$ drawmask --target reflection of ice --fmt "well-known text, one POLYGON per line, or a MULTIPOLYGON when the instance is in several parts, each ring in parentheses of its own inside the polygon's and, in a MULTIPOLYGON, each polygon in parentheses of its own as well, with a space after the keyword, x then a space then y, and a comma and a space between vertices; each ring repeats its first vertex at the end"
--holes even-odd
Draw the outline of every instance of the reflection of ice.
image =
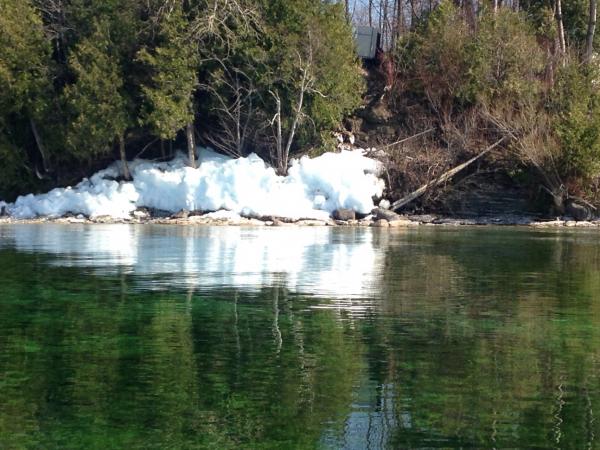
MULTIPOLYGON (((42 252, 57 255, 53 264, 88 267, 102 273, 110 272, 124 266, 136 275, 168 275, 162 284, 190 284, 198 286, 233 286, 241 288, 258 288, 275 284, 282 285, 293 291, 340 298, 362 297, 376 285, 376 277, 380 272, 383 256, 373 241, 373 232, 369 229, 335 229, 320 227, 245 228, 237 227, 175 227, 114 225, 100 226, 66 226, 45 224, 5 227, 0 230, 0 245, 6 246, 13 242, 17 250, 42 252)), ((148 283, 158 285, 157 279, 149 279, 148 283)))
MULTIPOLYGON (((110 232, 105 228, 99 232, 90 227, 80 226, 52 225, 23 225, 11 227, 9 233, 14 239, 14 245, 17 250, 23 250, 55 254, 60 257, 54 263, 64 266, 83 266, 108 267, 116 265, 127 266, 136 264, 138 248, 133 244, 135 237, 135 232, 133 228, 127 225, 118 224, 110 227, 110 232)), ((7 233, 1 233, 0 238, 0 245, 7 245, 3 241, 7 233)))

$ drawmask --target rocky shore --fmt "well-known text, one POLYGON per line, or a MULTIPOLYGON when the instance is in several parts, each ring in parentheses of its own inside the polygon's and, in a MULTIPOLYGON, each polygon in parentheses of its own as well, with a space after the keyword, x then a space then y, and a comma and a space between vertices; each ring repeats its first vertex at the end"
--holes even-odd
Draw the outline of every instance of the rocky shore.
POLYGON ((58 217, 39 217, 31 219, 20 219, 0 214, 0 224, 32 224, 47 223, 70 224, 151 224, 174 225, 220 226, 320 226, 399 228, 426 226, 524 226, 540 228, 560 227, 573 228, 600 228, 600 218, 584 221, 566 217, 558 217, 551 221, 533 217, 513 215, 491 216, 476 218, 464 218, 450 217, 432 214, 410 215, 401 215, 388 210, 377 208, 367 215, 360 215, 351 210, 336 210, 331 218, 327 220, 303 219, 294 220, 289 218, 269 216, 261 217, 243 217, 228 211, 206 212, 181 210, 174 215, 164 211, 139 208, 127 218, 118 218, 106 216, 87 217, 81 214, 58 217))

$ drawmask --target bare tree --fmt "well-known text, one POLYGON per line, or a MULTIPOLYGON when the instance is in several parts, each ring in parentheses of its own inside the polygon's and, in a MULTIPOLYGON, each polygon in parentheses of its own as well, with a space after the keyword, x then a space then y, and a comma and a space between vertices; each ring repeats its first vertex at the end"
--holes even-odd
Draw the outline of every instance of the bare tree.
POLYGON ((284 144, 283 130, 282 103, 281 97, 277 90, 269 90, 275 101, 276 112, 269 124, 274 130, 275 145, 274 164, 278 173, 282 175, 287 173, 290 151, 300 122, 305 116, 303 109, 306 95, 312 93, 323 95, 315 88, 316 78, 313 71, 313 58, 311 33, 309 36, 308 55, 304 57, 297 52, 299 78, 297 85, 297 97, 292 108, 291 124, 287 133, 287 137, 284 144))
POLYGON ((255 132, 255 120, 254 99, 256 95, 256 90, 252 83, 251 79, 243 70, 236 68, 228 68, 226 64, 222 62, 223 72, 217 83, 202 84, 201 88, 209 92, 217 104, 213 109, 219 125, 216 133, 207 133, 205 137, 215 148, 233 157, 240 157, 245 156, 247 148, 255 132))

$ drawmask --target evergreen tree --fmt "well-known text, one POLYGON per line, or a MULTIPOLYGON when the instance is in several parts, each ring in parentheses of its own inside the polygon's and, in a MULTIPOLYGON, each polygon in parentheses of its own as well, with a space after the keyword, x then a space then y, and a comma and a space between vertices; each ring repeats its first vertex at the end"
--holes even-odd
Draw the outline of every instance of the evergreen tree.
POLYGON ((26 147, 37 147, 44 169, 48 165, 46 153, 36 123, 48 109, 48 92, 50 84, 50 49, 44 35, 41 18, 29 0, 0 0, 0 161, 0 196, 11 196, 20 185, 31 187, 32 173, 31 162, 26 152, 26 147), (27 139, 30 134, 33 139, 27 139))
POLYGON ((123 175, 129 179, 129 173, 124 152, 125 131, 132 123, 128 110, 127 98, 124 94, 124 77, 118 59, 112 50, 108 24, 100 22, 95 25, 96 31, 76 46, 69 58, 69 66, 76 79, 74 83, 65 87, 63 95, 71 118, 68 129, 67 142, 73 154, 85 159, 105 155, 110 152, 114 143, 118 141, 123 165, 123 175))
MULTIPOLYGON (((138 59, 149 74, 147 81, 142 84, 143 101, 141 112, 141 122, 149 127, 160 139, 171 140, 175 138, 179 130, 186 127, 187 135, 193 135, 192 126, 194 119, 193 96, 197 86, 198 54, 195 42, 191 38, 189 32, 189 23, 184 15, 181 4, 175 4, 168 12, 155 12, 156 28, 155 44, 152 48, 144 47, 138 54, 138 59)), ((190 165, 195 166, 195 146, 192 139, 188 149, 190 165)))

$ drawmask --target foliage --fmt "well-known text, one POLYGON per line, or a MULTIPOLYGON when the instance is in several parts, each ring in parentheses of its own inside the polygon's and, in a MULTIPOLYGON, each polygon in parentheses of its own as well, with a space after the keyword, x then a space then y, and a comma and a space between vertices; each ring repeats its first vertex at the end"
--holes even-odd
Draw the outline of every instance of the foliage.
POLYGON ((170 13, 157 17, 158 22, 155 39, 156 43, 153 48, 143 47, 138 54, 138 59, 144 65, 144 69, 149 73, 148 82, 142 85, 143 100, 141 108, 140 123, 149 125, 154 134, 163 139, 174 139, 178 131, 193 120, 193 112, 192 97, 197 84, 198 55, 193 41, 186 31, 187 24, 181 5, 176 4, 170 13))
POLYGON ((563 177, 568 178, 573 177, 585 181, 600 176, 600 94, 597 83, 599 74, 597 66, 580 67, 575 65, 569 65, 562 70, 558 76, 549 107, 554 114, 554 128, 561 144, 562 152, 559 166, 563 177))
POLYGON ((49 51, 49 44, 45 39, 43 32, 41 19, 37 14, 30 1, 26 0, 0 0, 0 110, 3 114, 23 112, 25 110, 37 115, 43 108, 43 95, 50 81, 48 77, 49 51))
POLYGON ((89 37, 76 46, 69 58, 69 66, 76 78, 76 82, 65 87, 63 94, 70 120, 68 126, 67 143, 74 154, 82 158, 89 158, 109 152, 115 139, 123 135, 131 120, 127 110, 127 99, 123 93, 124 83, 118 59, 111 52, 109 33, 106 24, 98 23, 96 31, 89 37))
MULTIPOLYGON (((267 153, 273 137, 265 132, 273 115, 271 90, 275 89, 283 101, 284 130, 291 130, 294 116, 298 117, 298 133, 289 133, 292 152, 315 144, 324 130, 335 128, 345 115, 359 104, 362 85, 349 27, 339 6, 312 0, 268 2, 261 0, 197 0, 186 2, 166 0, 74 0, 63 2, 48 0, 0 0, 0 117, 7 134, 20 137, 4 150, 17 153, 12 159, 19 160, 26 173, 34 173, 38 166, 57 183, 73 181, 69 174, 79 174, 82 164, 90 169, 127 140, 136 144, 160 139, 174 141, 180 137, 180 130, 198 128, 206 143, 215 142, 206 137, 223 136, 228 129, 235 132, 237 108, 245 126, 244 138, 236 138, 234 155, 242 155, 254 151, 267 153), (300 111, 296 114, 299 75, 310 61, 311 88, 300 111)), ((226 152, 231 142, 219 149, 226 152)))

